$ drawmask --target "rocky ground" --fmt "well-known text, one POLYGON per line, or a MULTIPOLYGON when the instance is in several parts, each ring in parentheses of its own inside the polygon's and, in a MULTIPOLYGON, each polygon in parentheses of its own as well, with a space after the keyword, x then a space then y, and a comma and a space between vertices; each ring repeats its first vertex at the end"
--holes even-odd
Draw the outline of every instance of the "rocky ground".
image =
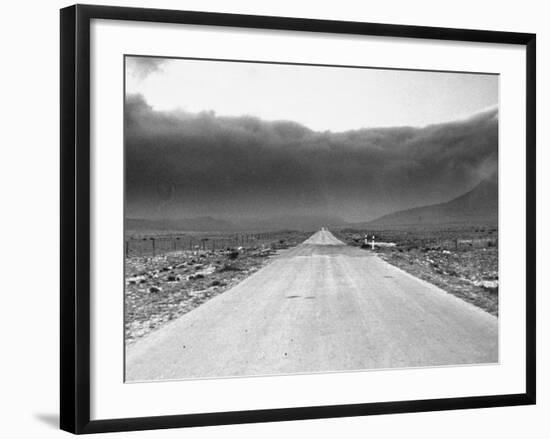
MULTIPOLYGON (((439 230, 435 233, 408 231, 381 231, 375 232, 380 241, 395 243, 390 247, 374 247, 379 257, 413 275, 429 282, 456 296, 481 308, 498 317, 498 243, 495 228, 478 228, 469 230, 439 230)), ((363 246, 366 251, 372 251, 370 246, 364 246, 359 236, 363 237, 365 232, 348 231, 339 233, 339 237, 351 245, 363 246)))
POLYGON ((125 263, 125 333, 126 343, 130 344, 166 323, 190 311, 211 298, 226 291, 265 265, 278 250, 293 246, 302 241, 306 237, 295 234, 277 240, 270 244, 247 248, 239 247, 208 251, 197 250, 177 251, 153 257, 127 257, 125 263))
POLYGON ((496 248, 484 249, 455 252, 448 250, 415 250, 406 252, 393 249, 386 249, 379 251, 379 255, 388 262, 412 274, 417 277, 427 281, 464 300, 482 308, 492 314, 498 316, 498 252, 496 248))

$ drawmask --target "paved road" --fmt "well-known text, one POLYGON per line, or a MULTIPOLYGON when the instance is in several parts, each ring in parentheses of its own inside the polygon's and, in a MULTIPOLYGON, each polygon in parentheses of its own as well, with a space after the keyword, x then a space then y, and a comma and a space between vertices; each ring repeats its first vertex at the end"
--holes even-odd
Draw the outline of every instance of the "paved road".
POLYGON ((498 321, 494 316, 392 266, 369 252, 345 245, 326 230, 320 230, 301 245, 282 253, 269 264, 230 290, 168 324, 130 347, 126 357, 126 381, 274 374, 485 363, 498 361, 498 321))

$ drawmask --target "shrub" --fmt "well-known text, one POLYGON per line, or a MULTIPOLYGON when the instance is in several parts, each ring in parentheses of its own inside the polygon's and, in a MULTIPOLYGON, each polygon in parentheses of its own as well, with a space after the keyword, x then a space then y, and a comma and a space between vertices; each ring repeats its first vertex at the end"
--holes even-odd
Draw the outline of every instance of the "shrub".
POLYGON ((235 264, 224 264, 219 270, 220 272, 229 271, 242 271, 242 268, 241 268, 235 264))

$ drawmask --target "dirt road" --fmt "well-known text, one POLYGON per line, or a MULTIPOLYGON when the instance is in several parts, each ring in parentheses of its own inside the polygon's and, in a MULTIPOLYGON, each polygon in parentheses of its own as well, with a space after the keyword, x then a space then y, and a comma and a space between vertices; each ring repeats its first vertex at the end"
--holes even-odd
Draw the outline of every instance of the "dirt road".
POLYGON ((126 381, 274 374, 484 363, 498 362, 498 320, 494 316, 394 267, 367 251, 345 245, 324 228, 298 246, 282 253, 268 265, 232 289, 177 319, 128 348, 126 358, 126 381))

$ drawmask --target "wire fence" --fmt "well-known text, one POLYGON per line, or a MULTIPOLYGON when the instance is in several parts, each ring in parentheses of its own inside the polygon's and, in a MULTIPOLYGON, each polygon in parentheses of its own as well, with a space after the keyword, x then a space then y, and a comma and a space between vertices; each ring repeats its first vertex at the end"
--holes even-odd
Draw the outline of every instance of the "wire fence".
POLYGON ((257 247, 272 241, 276 238, 275 233, 265 232, 267 233, 239 233, 231 235, 217 236, 187 235, 154 236, 132 237, 125 239, 125 257, 154 256, 162 255, 168 253, 182 251, 212 251, 230 249, 241 247, 257 247))
POLYGON ((400 242, 400 247, 425 249, 448 250, 460 251, 463 250, 498 247, 498 237, 493 237, 491 238, 483 238, 463 239, 459 238, 451 239, 423 239, 400 242))
MULTIPOLYGON (((180 251, 214 251, 229 250, 241 247, 245 248, 258 247, 265 245, 271 245, 285 235, 280 232, 265 232, 263 233, 238 233, 230 235, 209 235, 187 234, 163 236, 159 235, 138 236, 130 237, 125 240, 125 257, 152 257, 180 251)), ((387 236, 383 233, 378 233, 375 238, 375 244, 380 246, 380 242, 397 242, 399 247, 424 249, 428 248, 452 250, 456 251, 479 248, 498 247, 498 237, 465 239, 457 238, 453 239, 431 238, 411 239, 403 238, 395 240, 393 236, 387 236)), ((354 240, 356 245, 364 244, 364 236, 357 235, 354 240)), ((368 245, 370 246, 372 235, 368 239, 368 245)))
POLYGON ((431 236, 426 232, 414 233, 406 231, 378 231, 374 233, 356 232, 346 231, 337 235, 342 239, 349 243, 366 247, 371 247, 374 239, 374 247, 395 247, 405 249, 414 249, 429 250, 427 249, 461 251, 473 249, 490 248, 498 248, 499 244, 498 234, 471 232, 466 231, 463 233, 451 231, 445 232, 435 233, 431 236))

